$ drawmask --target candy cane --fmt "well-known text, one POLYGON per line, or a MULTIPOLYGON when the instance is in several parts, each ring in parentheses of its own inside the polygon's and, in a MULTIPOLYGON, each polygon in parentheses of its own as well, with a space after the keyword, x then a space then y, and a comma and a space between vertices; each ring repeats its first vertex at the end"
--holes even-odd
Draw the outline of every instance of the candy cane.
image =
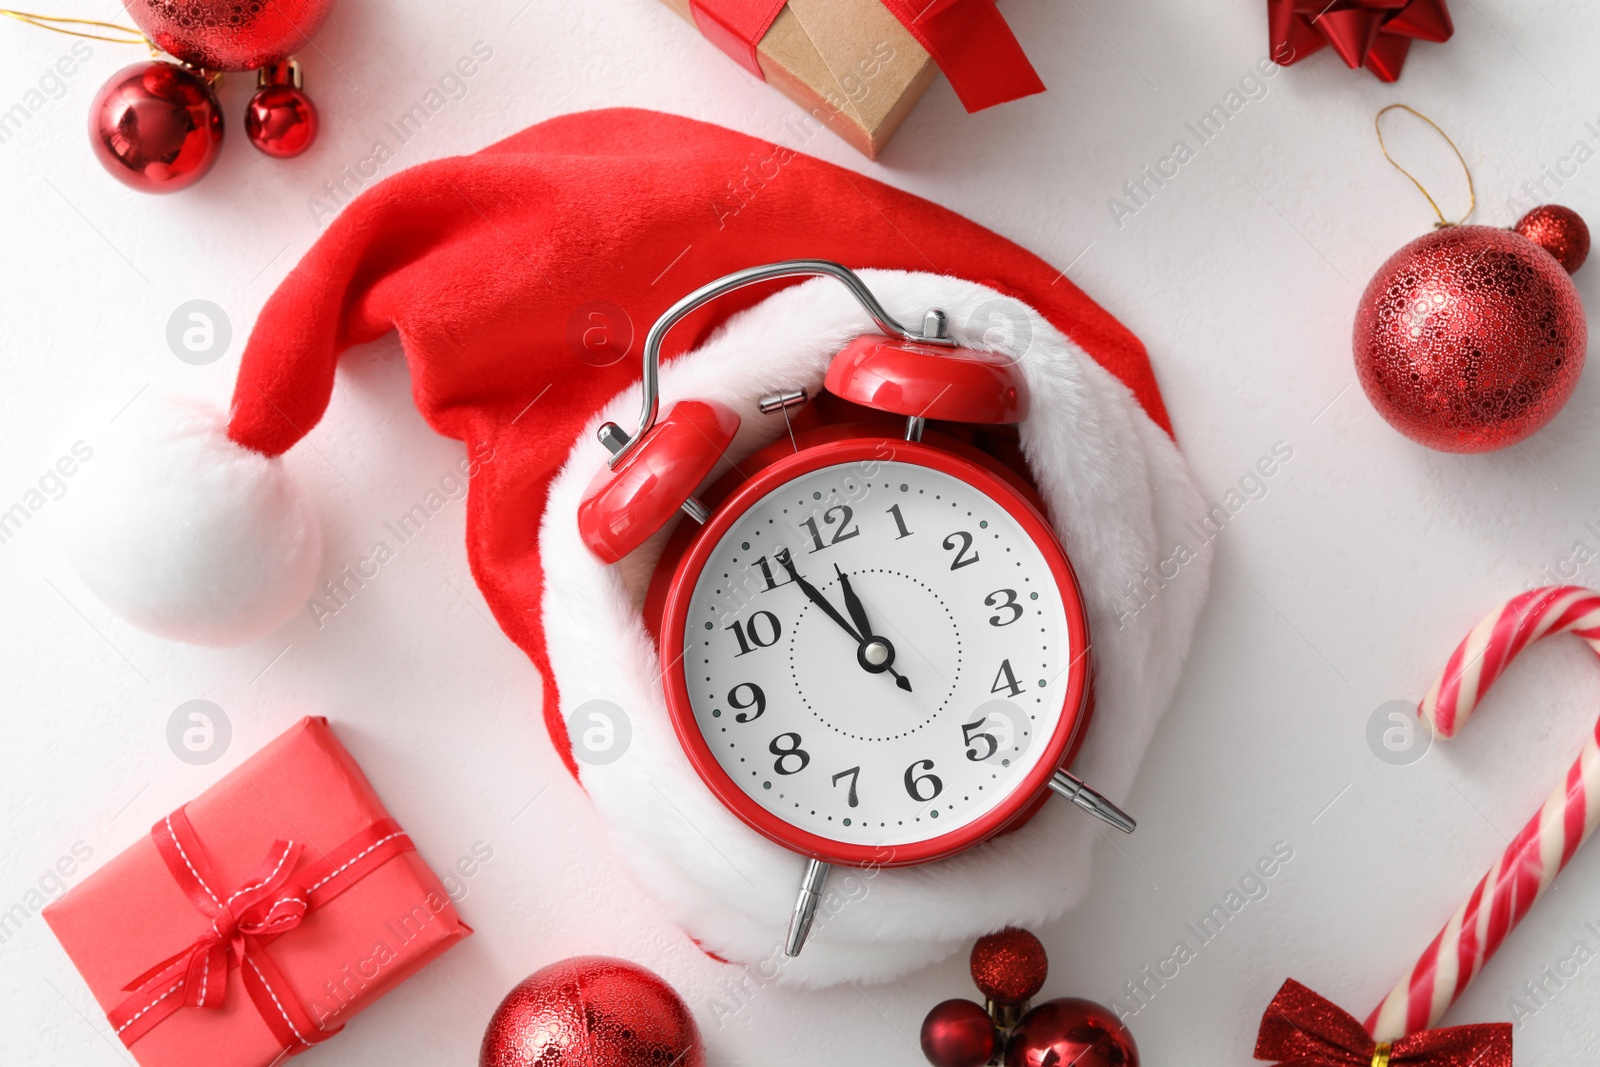
MULTIPOLYGON (((1377 1041, 1394 1040, 1434 1026, 1600 822, 1600 725, 1599 721, 1563 781, 1517 835, 1409 971, 1365 1022, 1366 1030, 1377 1041)), ((1600 593, 1570 586, 1539 589, 1520 595, 1483 619, 1459 646, 1418 710, 1439 738, 1449 738, 1459 730, 1490 686, 1525 647, 1550 634, 1575 633, 1600 653, 1600 593)))

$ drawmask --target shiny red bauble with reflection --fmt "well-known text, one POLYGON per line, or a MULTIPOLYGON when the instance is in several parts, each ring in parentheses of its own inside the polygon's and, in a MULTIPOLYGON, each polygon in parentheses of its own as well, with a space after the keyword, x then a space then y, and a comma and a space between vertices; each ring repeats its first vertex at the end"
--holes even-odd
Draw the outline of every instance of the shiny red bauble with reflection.
POLYGON ((1549 422, 1573 393, 1584 364, 1588 336, 1583 306, 1567 272, 1544 248, 1516 232, 1483 226, 1449 226, 1408 243, 1379 268, 1360 300, 1353 337, 1356 372, 1367 395, 1383 418, 1413 441, 1446 452, 1486 452, 1519 443, 1549 422))
POLYGON ((1061 998, 1042 1003, 1025 1015, 1013 1030, 1007 1044, 1004 1061, 1005 1067, 1137 1067, 1139 1058, 1133 1037, 1112 1010, 1088 1000, 1076 998, 1061 998))
POLYGON ((252 145, 265 154, 279 158, 287 158, 299 155, 308 149, 315 139, 319 124, 317 112, 310 100, 302 90, 290 84, 270 84, 258 89, 247 104, 245 116, 246 134, 252 145))
POLYGON ((939 1003, 927 1014, 921 1027, 920 1042, 923 1053, 933 1067, 982 1067, 991 1061, 997 1046, 996 1028, 988 1013, 978 1005, 965 999, 952 999, 939 1003))
POLYGON ((705 1057, 700 1035, 688 1007, 667 983, 649 970, 621 959, 600 956, 573 957, 541 969, 517 985, 499 1005, 489 1023, 480 1050, 479 1067, 704 1067, 705 1057))
POLYGON ((166 193, 188 188, 206 174, 216 162, 223 135, 222 113, 210 85, 204 78, 180 66, 166 62, 146 61, 121 69, 101 89, 91 105, 89 129, 93 150, 104 167, 121 182, 143 192, 166 193))
POLYGON ((238 71, 258 69, 284 59, 305 46, 327 16, 334 0, 124 0, 125 7, 136 24, 159 49, 193 66, 212 71, 238 71))

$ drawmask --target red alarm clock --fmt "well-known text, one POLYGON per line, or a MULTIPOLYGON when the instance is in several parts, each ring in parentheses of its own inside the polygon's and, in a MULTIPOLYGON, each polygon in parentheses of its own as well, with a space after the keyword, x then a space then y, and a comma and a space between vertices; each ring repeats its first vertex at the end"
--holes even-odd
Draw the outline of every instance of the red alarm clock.
MULTIPOLYGON (((809 859, 785 947, 791 957, 803 947, 829 866, 906 866, 937 861, 977 845, 1029 817, 1053 790, 1126 833, 1134 820, 1067 771, 1089 718, 1092 663, 1084 604, 1070 563, 1029 484, 999 460, 935 426, 997 426, 1021 422, 1030 404, 1026 381, 1013 359, 958 346, 948 337, 943 312, 929 309, 917 334, 895 322, 857 275, 834 262, 801 260, 756 267, 713 281, 675 304, 652 326, 644 345, 641 426, 631 435, 612 422, 598 430, 611 462, 588 487, 577 512, 581 537, 599 559, 614 564, 683 511, 694 521, 679 528, 659 560, 645 608, 658 642, 667 707, 680 742, 702 780, 724 805, 756 832, 809 859), (667 331, 692 309, 744 285, 800 275, 824 275, 845 283, 881 332, 859 335, 831 359, 824 388, 842 401, 905 419, 796 429, 741 462, 703 496, 697 495, 735 437, 741 418, 716 401, 682 400, 658 418, 660 346, 667 331)), ((759 398, 760 411, 785 418, 808 397, 797 390, 759 398)))

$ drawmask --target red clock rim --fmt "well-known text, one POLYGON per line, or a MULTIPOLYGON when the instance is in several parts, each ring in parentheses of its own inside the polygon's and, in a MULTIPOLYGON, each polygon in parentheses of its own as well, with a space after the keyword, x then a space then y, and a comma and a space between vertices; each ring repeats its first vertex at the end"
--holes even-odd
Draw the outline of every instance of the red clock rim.
POLYGON ((703 527, 675 570, 664 607, 659 652, 677 657, 662 674, 667 706, 675 733, 697 774, 718 799, 750 828, 791 851, 832 864, 857 867, 897 867, 923 864, 957 854, 1001 832, 1046 790, 1083 721, 1089 670, 1087 619, 1079 587, 1069 561, 1048 521, 1008 481, 971 459, 924 444, 880 437, 825 442, 768 465, 736 490, 703 527), (1060 719, 1038 762, 1013 792, 980 819, 938 836, 902 845, 854 845, 813 834, 774 815, 746 794, 715 758, 696 721, 680 656, 693 590, 710 555, 727 531, 757 502, 782 483, 828 466, 868 459, 883 462, 905 462, 945 473, 979 487, 1017 521, 1039 548, 1062 595, 1071 649, 1075 651, 1060 719))

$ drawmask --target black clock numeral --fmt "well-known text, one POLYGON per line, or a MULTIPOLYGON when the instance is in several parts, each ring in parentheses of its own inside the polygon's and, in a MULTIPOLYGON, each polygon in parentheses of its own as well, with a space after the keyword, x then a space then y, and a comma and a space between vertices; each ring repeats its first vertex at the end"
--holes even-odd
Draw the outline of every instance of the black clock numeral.
POLYGON ((727 701, 734 709, 745 709, 754 708, 753 713, 740 710, 734 719, 741 724, 753 721, 762 715, 766 706, 766 698, 761 687, 753 683, 741 683, 731 688, 727 696, 727 701), (745 700, 740 699, 740 690, 749 690, 750 696, 745 700))
POLYGON ((778 757, 774 764, 774 769, 777 774, 785 776, 795 774, 804 769, 810 762, 810 755, 800 748, 801 738, 798 733, 789 732, 778 735, 769 745, 769 752, 778 757), (799 765, 786 770, 786 761, 792 758, 798 758, 799 765), (779 746, 788 739, 787 747, 779 746))
POLYGON ((769 647, 777 641, 781 635, 781 625, 775 615, 767 611, 757 611, 751 615, 749 622, 745 624, 737 620, 730 626, 723 628, 733 631, 740 647, 736 657, 745 655, 759 648, 769 647), (764 619, 770 632, 769 636, 763 636, 760 624, 764 619))
POLYGON ((987 742, 987 751, 980 753, 969 747, 966 753, 967 760, 975 762, 981 762, 990 758, 995 755, 999 747, 999 740, 991 734, 984 732, 979 732, 987 721, 987 716, 982 716, 978 721, 962 725, 963 738, 966 744, 971 745, 976 741, 987 742))
POLYGON ((1002 662, 991 689, 991 693, 997 693, 1005 690, 1009 696, 1014 698, 1020 694, 1023 687, 1015 678, 1009 659, 1002 660, 1002 662))
POLYGON ((911 536, 912 532, 907 527, 900 510, 900 506, 896 504, 887 509, 887 512, 893 516, 898 530, 898 535, 896 539, 902 539, 906 537, 911 536))
POLYGON ((990 626, 1001 627, 1009 625, 1021 618, 1024 613, 1023 607, 1018 603, 1018 593, 1012 589, 1000 589, 986 596, 984 600, 985 605, 998 610, 1012 612, 1011 616, 1002 620, 1002 616, 998 614, 990 617, 989 622, 990 626))
MULTIPOLYGON (((789 584, 793 580, 786 577, 782 581, 776 580, 767 557, 763 556, 753 561, 754 565, 760 569, 765 581, 765 591, 771 591, 785 584, 789 584)), ((784 553, 780 551, 777 555, 781 558, 784 553)), ((783 560, 779 558, 780 566, 783 560)))
POLYGON ((861 532, 859 526, 850 529, 853 518, 853 509, 847 505, 837 505, 826 509, 823 515, 823 524, 829 526, 837 525, 838 529, 833 531, 831 539, 824 543, 822 535, 815 518, 808 519, 801 523, 810 533, 814 546, 810 551, 814 553, 837 544, 841 541, 858 536, 861 532))
POLYGON ((925 759, 914 762, 906 771, 904 777, 904 784, 909 796, 916 801, 925 803, 933 800, 939 796, 943 788, 943 782, 938 776, 931 773, 934 767, 934 761, 925 759), (925 783, 929 791, 924 796, 921 790, 925 783), (917 774, 919 770, 930 773, 917 774))
POLYGON ((950 566, 950 570, 956 570, 980 561, 977 552, 970 551, 974 538, 970 532, 958 531, 946 537, 942 543, 943 548, 947 550, 954 550, 956 554, 950 566), (959 539, 960 545, 956 546, 959 539))
POLYGON ((850 781, 847 798, 848 807, 855 808, 859 805, 857 789, 860 767, 856 766, 841 772, 832 776, 832 783, 836 788, 841 778, 849 777, 850 781))

